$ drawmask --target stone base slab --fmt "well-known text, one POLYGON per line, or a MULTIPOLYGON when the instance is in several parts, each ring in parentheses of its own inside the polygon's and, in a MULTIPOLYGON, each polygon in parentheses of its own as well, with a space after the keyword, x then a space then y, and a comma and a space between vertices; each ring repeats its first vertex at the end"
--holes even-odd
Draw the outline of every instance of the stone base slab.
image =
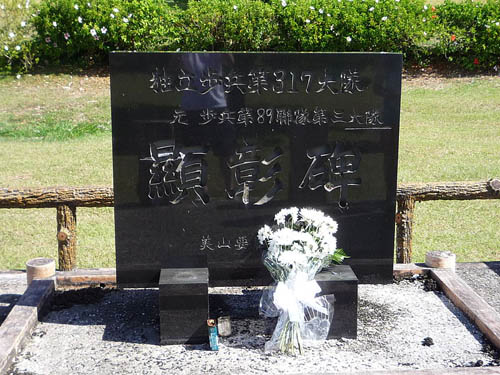
POLYGON ((40 280, 33 280, 23 295, 12 309, 0 327, 0 373, 5 373, 22 346, 24 340, 31 332, 38 322, 39 316, 54 292, 54 279, 42 279, 40 280))

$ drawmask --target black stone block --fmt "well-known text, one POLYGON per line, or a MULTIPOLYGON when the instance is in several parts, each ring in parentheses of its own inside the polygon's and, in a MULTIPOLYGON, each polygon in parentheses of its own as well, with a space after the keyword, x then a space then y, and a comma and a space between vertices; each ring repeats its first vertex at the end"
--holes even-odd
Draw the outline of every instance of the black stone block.
POLYGON ((341 337, 348 338, 357 338, 357 319, 358 297, 358 279, 349 265, 336 265, 324 270, 317 275, 315 279, 321 288, 321 295, 329 296, 333 294, 335 298, 333 319, 327 339, 339 338, 341 337))
POLYGON ((159 287, 160 331, 160 344, 198 344, 208 342, 208 334, 206 322, 208 318, 209 309, 208 294, 208 268, 174 268, 170 269, 162 269, 160 274, 159 287))
POLYGON ((161 268, 206 267, 210 270, 210 285, 267 285, 270 277, 262 263, 262 250, 255 234, 265 224, 270 225, 276 212, 292 206, 316 208, 323 211, 338 222, 337 244, 350 256, 349 262, 361 282, 392 282, 396 196, 402 55, 390 53, 189 53, 143 53, 118 52, 110 54, 110 65, 117 274, 117 282, 120 287, 151 287, 157 285, 161 268))

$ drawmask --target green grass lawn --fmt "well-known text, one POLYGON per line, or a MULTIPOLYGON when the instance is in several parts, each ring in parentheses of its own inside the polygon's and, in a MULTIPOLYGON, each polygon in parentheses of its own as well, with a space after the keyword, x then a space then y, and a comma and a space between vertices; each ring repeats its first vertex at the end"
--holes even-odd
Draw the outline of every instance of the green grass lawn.
MULTIPOLYGON (((22 187, 112 185, 112 166, 109 99, 109 84, 107 78, 61 74, 25 76, 18 80, 11 77, 0 78, 0 187, 18 188, 22 187)), ((413 81, 405 80, 403 85, 399 169, 398 182, 414 182, 480 180, 500 176, 500 77, 485 77, 450 79, 423 77, 413 81)), ((459 261, 500 260, 500 232, 497 228, 500 221, 500 200, 481 201, 445 201, 417 203, 414 234, 414 261, 423 261, 425 252, 431 250, 450 250, 457 253, 459 261)), ((36 256, 47 256, 57 258, 56 221, 56 209, 0 209, 0 269, 23 269, 25 261, 36 256)), ((113 210, 108 208, 78 208, 78 267, 114 267, 114 243, 113 210)))

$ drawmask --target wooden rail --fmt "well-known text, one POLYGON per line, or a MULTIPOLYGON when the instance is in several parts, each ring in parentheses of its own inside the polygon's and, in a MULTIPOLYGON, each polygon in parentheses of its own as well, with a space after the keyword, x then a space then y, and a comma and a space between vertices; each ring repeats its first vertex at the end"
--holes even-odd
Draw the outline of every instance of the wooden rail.
MULTIPOLYGON (((114 203, 113 189, 108 187, 91 187, 81 188, 59 187, 57 188, 29 189, 14 189, 0 188, 0 208, 41 208, 52 207, 57 209, 57 230, 59 270, 73 270, 76 266, 76 244, 77 232, 76 207, 112 207, 114 203)), ((500 199, 500 180, 495 178, 486 181, 474 182, 456 182, 413 184, 400 184, 397 189, 396 236, 397 250, 396 248, 397 263, 410 263, 412 255, 412 231, 415 202, 433 200, 461 200, 484 199, 500 199)))
POLYGON ((114 205, 114 200, 113 189, 108 187, 91 187, 81 188, 59 187, 57 188, 27 189, 12 189, 0 188, 0 208, 56 208, 58 251, 58 259, 59 269, 65 271, 74 269, 76 265, 77 226, 76 207, 110 207, 114 205))
POLYGON ((397 189, 397 208, 395 220, 396 222, 396 257, 397 263, 411 263, 412 253, 412 233, 415 202, 419 201, 440 200, 462 200, 485 199, 496 199, 500 198, 500 179, 494 178, 486 181, 472 182, 450 182, 418 184, 401 184, 397 189))

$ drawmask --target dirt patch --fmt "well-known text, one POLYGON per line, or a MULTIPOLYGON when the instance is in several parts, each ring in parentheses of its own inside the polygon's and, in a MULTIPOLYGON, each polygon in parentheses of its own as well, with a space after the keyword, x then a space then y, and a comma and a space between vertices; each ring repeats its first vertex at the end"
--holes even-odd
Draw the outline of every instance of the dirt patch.
POLYGON ((497 71, 493 70, 489 73, 479 72, 472 72, 443 65, 434 65, 427 67, 412 67, 404 69, 402 74, 403 88, 422 88, 439 90, 455 83, 466 83, 481 80, 498 81, 500 85, 500 68, 497 71))

